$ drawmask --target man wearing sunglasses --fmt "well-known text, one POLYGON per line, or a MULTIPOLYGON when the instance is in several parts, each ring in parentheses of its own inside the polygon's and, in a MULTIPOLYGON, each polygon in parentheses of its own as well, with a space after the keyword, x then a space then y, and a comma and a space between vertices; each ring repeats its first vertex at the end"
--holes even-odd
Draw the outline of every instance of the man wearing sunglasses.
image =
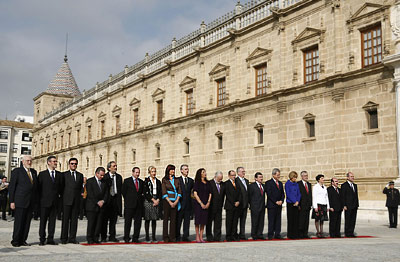
POLYGON ((82 197, 83 189, 83 174, 77 171, 78 160, 75 158, 70 158, 68 164, 69 162, 69 170, 64 172, 62 175, 63 212, 62 224, 61 237, 60 239, 62 244, 72 243, 75 244, 80 244, 76 239, 77 228, 78 224, 78 219, 80 208, 80 202, 82 197))

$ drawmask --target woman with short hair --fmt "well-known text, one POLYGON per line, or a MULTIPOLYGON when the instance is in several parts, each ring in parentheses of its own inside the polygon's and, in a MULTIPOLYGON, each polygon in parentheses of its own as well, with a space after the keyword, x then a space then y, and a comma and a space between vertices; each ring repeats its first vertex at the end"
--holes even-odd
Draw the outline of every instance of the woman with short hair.
POLYGON ((316 178, 317 184, 314 185, 313 190, 313 209, 312 216, 315 220, 315 224, 316 230, 317 231, 316 235, 319 239, 324 237, 323 231, 323 227, 324 221, 328 221, 328 217, 327 210, 329 210, 329 202, 327 190, 326 186, 324 186, 324 174, 320 174, 316 176, 316 178))
POLYGON ((152 223, 152 242, 157 244, 156 233, 156 221, 160 219, 161 209, 161 200, 162 196, 161 187, 161 181, 156 178, 156 168, 153 166, 149 166, 148 171, 149 177, 146 178, 144 184, 144 195, 145 199, 144 204, 144 216, 145 224, 146 242, 150 242, 149 230, 150 226, 150 220, 152 223))
POLYGON ((290 239, 294 239, 298 238, 299 212, 299 205, 301 197, 299 186, 296 181, 298 176, 297 172, 291 171, 289 174, 289 178, 285 185, 286 198, 287 206, 287 237, 290 239))

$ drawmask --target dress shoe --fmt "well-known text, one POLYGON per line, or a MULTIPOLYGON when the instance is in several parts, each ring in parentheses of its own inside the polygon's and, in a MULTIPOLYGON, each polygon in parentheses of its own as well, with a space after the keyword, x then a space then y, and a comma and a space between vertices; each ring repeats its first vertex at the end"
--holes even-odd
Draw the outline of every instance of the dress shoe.
POLYGON ((125 244, 126 243, 129 243, 130 241, 130 239, 124 239, 125 244))
POLYGON ((69 240, 68 243, 74 244, 78 244, 80 243, 76 240, 69 240))
POLYGON ((274 238, 272 236, 268 236, 268 240, 272 240, 274 238))
POLYGON ((28 244, 25 240, 21 245, 22 246, 30 246, 32 245, 28 244))
POLYGON ((100 244, 101 242, 97 240, 92 241, 96 244, 100 244))
POLYGON ((133 239, 132 242, 135 243, 139 243, 141 242, 137 239, 133 239))
POLYGON ((64 245, 67 244, 67 241, 63 240, 64 241, 59 242, 64 245))
POLYGON ((239 238, 241 239, 239 240, 249 240, 245 237, 243 236, 239 238))
POLYGON ((260 236, 255 239, 261 240, 265 240, 267 239, 263 236, 260 236))
POLYGON ((20 247, 20 244, 18 243, 12 243, 12 246, 15 247, 20 247))
POLYGON ((40 241, 39 246, 44 246, 45 244, 45 242, 44 241, 40 241))
POLYGON ((107 239, 101 239, 101 243, 102 241, 103 243, 107 242, 107 239))
POLYGON ((55 241, 51 240, 50 241, 48 240, 46 244, 49 245, 58 245, 55 241))
POLYGON ((109 238, 109 242, 114 242, 119 243, 120 241, 118 239, 114 238, 109 238))
POLYGON ((90 244, 94 244, 94 241, 88 241, 87 244, 92 245, 90 244))
POLYGON ((282 236, 278 235, 274 237, 274 239, 278 239, 279 240, 283 239, 282 236))
MULTIPOLYGON (((192 242, 187 238, 183 238, 182 241, 185 242, 192 242)), ((208 239, 207 238, 207 240, 208 240, 208 239)))

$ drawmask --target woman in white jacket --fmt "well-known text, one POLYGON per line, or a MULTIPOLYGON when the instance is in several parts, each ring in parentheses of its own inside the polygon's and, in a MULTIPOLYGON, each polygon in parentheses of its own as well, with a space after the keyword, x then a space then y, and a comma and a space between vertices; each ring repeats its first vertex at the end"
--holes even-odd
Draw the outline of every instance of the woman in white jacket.
POLYGON ((329 210, 329 201, 328 197, 327 188, 324 184, 324 175, 320 174, 316 176, 317 184, 314 185, 312 193, 313 197, 313 209, 312 216, 315 220, 315 224, 316 230, 317 231, 316 235, 319 239, 324 237, 323 232, 323 225, 324 221, 328 221, 328 217, 327 210, 329 210))

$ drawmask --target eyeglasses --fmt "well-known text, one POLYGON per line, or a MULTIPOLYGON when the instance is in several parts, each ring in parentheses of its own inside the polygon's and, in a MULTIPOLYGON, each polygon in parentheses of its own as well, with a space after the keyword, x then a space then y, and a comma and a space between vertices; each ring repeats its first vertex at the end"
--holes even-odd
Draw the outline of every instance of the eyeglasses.
POLYGON ((70 163, 70 165, 77 165, 79 163, 70 163))

